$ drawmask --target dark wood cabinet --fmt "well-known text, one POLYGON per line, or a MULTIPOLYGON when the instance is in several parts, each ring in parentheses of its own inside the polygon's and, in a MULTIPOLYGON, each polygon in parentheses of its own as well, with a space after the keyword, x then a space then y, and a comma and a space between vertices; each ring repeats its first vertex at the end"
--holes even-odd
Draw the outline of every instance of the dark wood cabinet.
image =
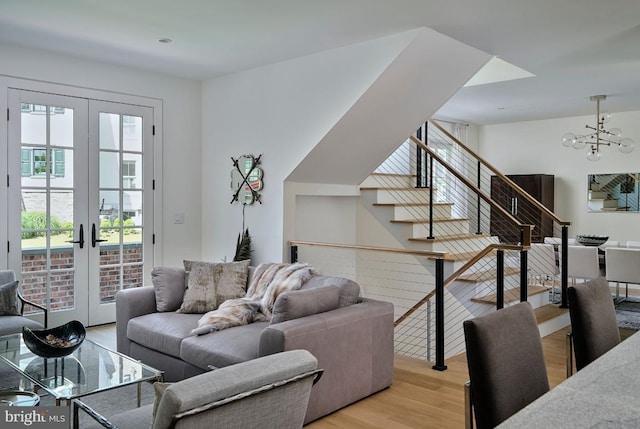
MULTIPOLYGON (((553 236, 553 220, 511 188, 498 176, 491 176, 491 197, 495 201, 515 218, 523 224, 531 224, 535 226, 532 232, 532 242, 543 242, 545 236, 553 236)), ((554 211, 554 175, 533 174, 531 175, 507 175, 508 178, 550 210, 554 211)), ((520 239, 520 233, 507 218, 498 211, 492 208, 490 226, 491 234, 500 237, 501 242, 508 243, 518 243, 520 239)))

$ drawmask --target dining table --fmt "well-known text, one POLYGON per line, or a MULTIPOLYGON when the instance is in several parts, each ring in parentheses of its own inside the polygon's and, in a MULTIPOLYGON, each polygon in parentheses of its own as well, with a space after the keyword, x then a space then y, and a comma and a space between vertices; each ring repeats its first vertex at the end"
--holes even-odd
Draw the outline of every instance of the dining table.
POLYGON ((497 428, 533 428, 537 429, 548 428, 640 428, 640 332, 636 332, 628 338, 506 420, 500 424, 497 428))

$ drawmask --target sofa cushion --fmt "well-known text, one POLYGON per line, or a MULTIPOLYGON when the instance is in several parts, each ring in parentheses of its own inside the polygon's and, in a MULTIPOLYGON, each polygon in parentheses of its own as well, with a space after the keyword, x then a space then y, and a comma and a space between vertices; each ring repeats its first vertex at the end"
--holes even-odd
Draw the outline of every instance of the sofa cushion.
POLYGON ((186 276, 185 282, 186 289, 181 307, 178 311, 182 313, 204 313, 217 309, 220 304, 228 299, 244 297, 246 293, 247 275, 250 260, 226 263, 219 263, 184 260, 186 276))
POLYGON ((154 267, 151 273, 156 301, 156 308, 158 312, 162 312, 175 311, 179 309, 182 303, 185 291, 185 269, 178 267, 154 267))
POLYGON ((360 300, 360 286, 355 282, 349 279, 341 277, 334 277, 321 275, 317 275, 312 277, 302 286, 301 290, 305 290, 323 287, 332 285, 338 287, 340 290, 340 295, 339 308, 358 303, 360 300))
POLYGON ((273 324, 328 311, 338 308, 340 296, 340 289, 335 286, 325 286, 327 287, 316 288, 305 290, 290 291, 282 294, 276 299, 270 324, 273 324))
POLYGON ((18 302, 17 292, 19 281, 16 280, 2 285, 0 285, 0 316, 19 316, 20 314, 18 302))
POLYGON ((217 367, 223 367, 257 358, 261 332, 269 325, 269 322, 259 322, 218 331, 205 335, 188 337, 182 341, 180 355, 183 360, 191 364, 206 370, 210 366, 217 367))
POLYGON ((200 314, 182 314, 171 312, 165 312, 163 313, 153 313, 140 316, 134 318, 129 321, 127 327, 127 336, 130 340, 148 348, 176 357, 180 358, 180 346, 182 339, 188 336, 191 331, 196 327, 200 314))

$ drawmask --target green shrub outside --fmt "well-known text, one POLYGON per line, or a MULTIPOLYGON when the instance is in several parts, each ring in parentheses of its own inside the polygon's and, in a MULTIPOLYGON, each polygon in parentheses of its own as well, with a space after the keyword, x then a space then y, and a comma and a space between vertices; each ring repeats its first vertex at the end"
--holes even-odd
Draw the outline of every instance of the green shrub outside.
MULTIPOLYGON (((47 228, 46 219, 46 213, 42 212, 27 212, 23 211, 21 214, 21 228, 24 230, 41 230, 39 231, 30 231, 22 233, 22 238, 26 239, 45 236, 45 229, 47 228)), ((54 216, 50 216, 50 229, 58 229, 63 227, 61 221, 54 216)))

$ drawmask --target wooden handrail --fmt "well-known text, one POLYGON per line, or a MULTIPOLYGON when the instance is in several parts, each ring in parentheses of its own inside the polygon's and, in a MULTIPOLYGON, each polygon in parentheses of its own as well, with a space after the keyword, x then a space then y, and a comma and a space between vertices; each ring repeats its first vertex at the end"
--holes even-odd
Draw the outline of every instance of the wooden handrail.
POLYGON ((287 243, 291 246, 299 245, 340 248, 347 249, 384 252, 400 254, 406 254, 416 256, 422 256, 430 258, 445 258, 449 256, 449 253, 444 251, 429 251, 382 247, 344 244, 338 243, 331 243, 304 241, 292 240, 287 243))
POLYGON ((497 176, 517 192, 521 196, 556 222, 561 225, 571 225, 571 222, 561 220, 557 215, 530 195, 514 182, 485 160, 456 138, 439 124, 433 120, 429 120, 428 122, 435 127, 462 148, 469 154, 484 165, 494 174, 497 176))
MULTIPOLYGON (((444 281, 444 286, 445 288, 464 272, 493 250, 518 250, 520 251, 528 248, 529 246, 512 245, 508 244, 493 243, 489 245, 481 251, 454 273, 444 281)), ((394 327, 396 327, 427 302, 435 295, 435 291, 432 291, 421 299, 402 315, 394 322, 394 327)))
POLYGON ((492 243, 475 255, 461 267, 444 281, 444 286, 446 287, 450 284, 457 278, 461 275, 468 269, 480 260, 485 256, 495 250, 514 250, 521 251, 528 247, 526 246, 496 243, 492 243))
MULTIPOLYGON (((506 218, 521 229, 533 226, 529 224, 523 224, 509 213, 508 211, 499 205, 489 196, 480 189, 478 188, 465 177, 452 167, 433 150, 415 137, 411 136, 410 139, 417 145, 426 152, 434 159, 440 163, 444 167, 459 180, 480 197, 493 208, 502 214, 506 218)), ((531 243, 523 243, 523 245, 528 245, 531 243)))

